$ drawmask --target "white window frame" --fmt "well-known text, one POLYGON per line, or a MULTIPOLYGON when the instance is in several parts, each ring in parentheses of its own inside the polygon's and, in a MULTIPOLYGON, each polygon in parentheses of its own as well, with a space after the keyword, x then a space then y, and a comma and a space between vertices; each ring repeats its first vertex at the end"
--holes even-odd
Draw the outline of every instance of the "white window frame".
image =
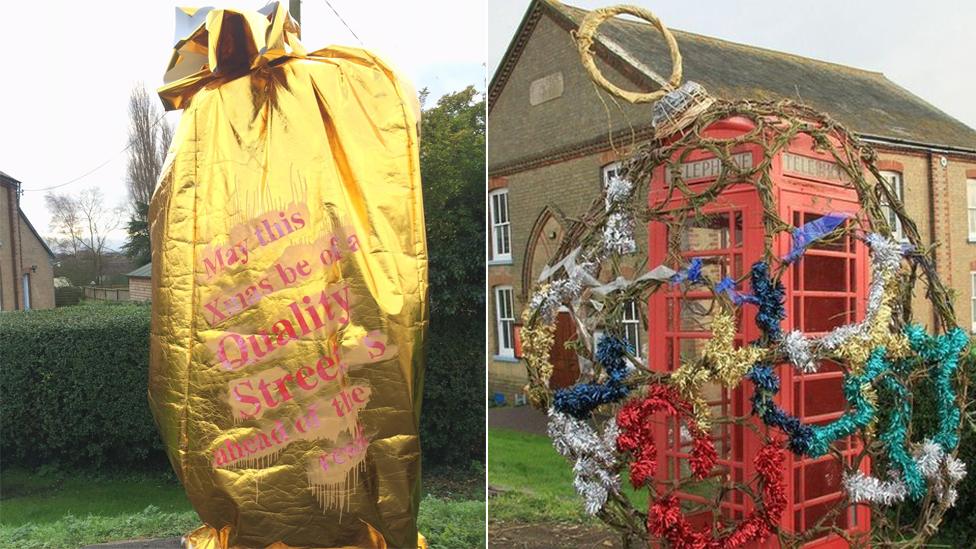
POLYGON ((968 242, 976 242, 976 179, 968 178, 967 181, 967 201, 968 235, 968 242))
POLYGON ((971 332, 976 334, 976 272, 972 271, 970 272, 971 282, 971 332))
POLYGON ((510 211, 508 205, 508 189, 500 189, 488 193, 491 230, 491 261, 508 261, 512 260, 511 247, 511 234, 510 211), (506 244, 507 250, 502 251, 506 244))
POLYGON ((641 335, 643 323, 641 318, 640 309, 636 301, 632 300, 625 303, 621 321, 623 325, 625 337, 627 341, 634 349, 634 356, 639 359, 642 358, 641 345, 641 335), (631 337, 633 330, 633 341, 631 337))
POLYGON ((514 303, 514 295, 512 286, 508 285, 494 287, 496 327, 496 344, 497 356, 515 358, 515 339, 514 326, 515 322, 514 303), (508 345, 506 345, 506 335, 508 340, 508 345))
POLYGON ((620 175, 620 171, 622 166, 621 162, 617 161, 606 165, 601 168, 601 172, 603 189, 605 192, 612 177, 620 175))
MULTIPOLYGON (((892 192, 899 201, 904 205, 904 185, 902 173, 895 171, 880 171, 881 175, 892 192)), ((892 234, 893 238, 899 241, 905 241, 901 221, 895 214, 893 209, 887 204, 883 203, 882 208, 892 229, 892 234)))
POLYGON ((22 276, 23 307, 23 310, 31 310, 32 307, 31 302, 31 280, 30 273, 24 273, 22 276))

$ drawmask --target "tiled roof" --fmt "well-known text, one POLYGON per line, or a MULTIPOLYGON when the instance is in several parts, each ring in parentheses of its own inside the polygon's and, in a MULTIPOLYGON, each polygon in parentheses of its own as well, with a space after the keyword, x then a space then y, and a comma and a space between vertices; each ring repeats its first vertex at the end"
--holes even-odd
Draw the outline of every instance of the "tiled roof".
POLYGON ((152 270, 152 266, 151 262, 150 262, 126 274, 125 276, 130 277, 151 278, 152 270))
MULTIPOLYGON (((672 30, 682 54, 684 79, 699 82, 714 96, 727 99, 795 99, 827 113, 862 136, 971 151, 976 151, 976 131, 886 78, 883 74, 676 30, 672 30)), ((666 78, 670 71, 667 47, 657 31, 647 23, 614 18, 601 25, 598 36, 608 53, 646 77, 641 89, 655 89, 654 79, 646 65, 655 66, 666 78)), ((531 32, 532 25, 526 25, 535 10, 546 10, 566 27, 576 29, 588 11, 556 2, 535 0, 518 33, 531 32)), ((490 97, 496 97, 512 68, 503 61, 492 82, 490 97)), ((517 35, 505 57, 513 56, 513 48, 525 42, 526 37, 517 35)))

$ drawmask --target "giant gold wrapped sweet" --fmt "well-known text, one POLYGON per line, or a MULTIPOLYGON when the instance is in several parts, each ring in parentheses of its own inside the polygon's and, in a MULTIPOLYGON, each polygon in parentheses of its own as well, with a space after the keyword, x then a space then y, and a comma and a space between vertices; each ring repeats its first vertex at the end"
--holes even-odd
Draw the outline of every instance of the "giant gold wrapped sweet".
POLYGON ((297 40, 298 27, 279 4, 260 12, 186 11, 190 32, 177 45, 160 95, 168 109, 185 109, 151 205, 153 300, 149 400, 170 460, 204 525, 187 537, 193 548, 264 547, 379 547, 413 548, 423 544, 416 527, 420 482, 419 422, 426 323, 427 263, 418 158, 416 94, 388 66, 364 50, 335 47, 307 53, 297 40))

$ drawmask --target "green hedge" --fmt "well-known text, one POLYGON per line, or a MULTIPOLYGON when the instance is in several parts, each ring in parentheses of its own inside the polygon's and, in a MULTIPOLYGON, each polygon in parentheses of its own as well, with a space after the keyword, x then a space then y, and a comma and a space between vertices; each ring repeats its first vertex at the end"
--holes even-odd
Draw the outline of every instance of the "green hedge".
POLYGON ((161 444, 147 404, 149 310, 148 306, 125 303, 94 303, 50 310, 0 314, 0 354, 4 363, 0 370, 0 450, 4 457, 4 464, 83 466, 98 467, 106 463, 125 465, 143 463, 150 457, 161 458, 161 444))
POLYGON ((432 319, 427 344, 427 361, 424 388, 424 400, 421 418, 421 435, 425 464, 441 464, 467 467, 472 460, 483 462, 485 453, 485 404, 484 327, 480 322, 443 319, 432 319))
MULTIPOLYGON (((88 302, 81 305, 42 311, 0 313, 0 451, 5 465, 80 467, 97 468, 108 463, 119 466, 156 465, 165 460, 147 400, 148 346, 150 308, 146 305, 128 303, 88 302)), ((467 467, 468 460, 483 458, 484 424, 483 371, 478 334, 439 336, 431 332, 422 424, 422 440, 427 464, 460 463, 467 467)))

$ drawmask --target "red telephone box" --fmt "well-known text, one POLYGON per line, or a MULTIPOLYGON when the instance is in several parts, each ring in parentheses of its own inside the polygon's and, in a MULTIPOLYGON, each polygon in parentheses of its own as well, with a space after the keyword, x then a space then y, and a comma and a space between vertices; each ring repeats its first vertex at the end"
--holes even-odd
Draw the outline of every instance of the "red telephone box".
MULTIPOLYGON (((860 241, 846 237, 838 242, 811 246, 801 260, 789 267, 784 277, 787 317, 783 324, 784 330, 798 329, 810 335, 821 334, 836 326, 861 320, 867 294, 869 271, 867 249, 860 241)), ((704 221, 688 222, 680 235, 681 251, 686 263, 697 256, 704 260, 704 272, 715 282, 727 275, 739 280, 762 255, 764 240, 761 203, 756 189, 748 183, 730 186, 704 210, 708 215, 704 221)), ((772 159, 771 172, 778 215, 797 227, 829 212, 860 212, 859 201, 829 156, 813 150, 811 139, 802 135, 772 159)), ((648 304, 650 368, 669 372, 679 368, 683 358, 697 357, 709 335, 711 292, 693 290, 683 294, 680 287, 672 286, 652 294, 648 304)), ((686 514, 697 528, 719 518, 726 522, 738 522, 754 508, 751 498, 735 489, 726 493, 718 510, 705 508, 729 481, 748 482, 755 476, 752 461, 762 442, 752 430, 741 425, 714 424, 711 433, 720 457, 715 475, 696 485, 694 493, 678 493, 686 514)), ((788 504, 780 523, 785 530, 800 533, 815 525, 843 496, 841 468, 831 454, 814 460, 788 453, 785 468, 788 504)), ((801 374, 787 364, 777 367, 782 386, 776 403, 808 424, 828 423, 843 414, 846 405, 841 386, 842 372, 836 364, 824 363, 817 373, 801 374)), ((658 474, 660 482, 689 473, 690 440, 683 440, 679 420, 668 417, 657 424, 658 474)), ((730 391, 717 384, 707 387, 713 417, 750 415, 752 384, 746 382, 730 391)), ((705 151, 696 150, 685 158, 681 167, 684 180, 693 188, 715 180, 721 165, 705 151)), ((754 124, 746 118, 736 117, 715 122, 704 132, 707 138, 733 138, 753 130, 754 124)), ((649 225, 649 266, 666 262, 667 225, 652 221, 649 225)), ((836 516, 835 524, 850 531, 867 532, 871 523, 867 506, 853 506, 836 516)), ((652 175, 648 202, 653 208, 665 200, 677 207, 682 203, 666 193, 665 166, 659 166, 652 175)), ((744 344, 761 336, 754 322, 755 308, 747 304, 740 308, 738 344, 744 344)), ((759 146, 748 144, 732 151, 736 162, 748 167, 757 166, 764 156, 759 146)), ((847 548, 847 543, 836 535, 809 542, 805 547, 847 548)), ((790 234, 782 233, 774 243, 776 255, 782 257, 790 251, 790 234)), ((840 444, 848 461, 860 450, 853 438, 840 444)), ((749 547, 779 547, 776 538, 749 547)), ((749 291, 748 282, 738 290, 749 291)), ((751 419, 767 430, 758 418, 751 419)))

